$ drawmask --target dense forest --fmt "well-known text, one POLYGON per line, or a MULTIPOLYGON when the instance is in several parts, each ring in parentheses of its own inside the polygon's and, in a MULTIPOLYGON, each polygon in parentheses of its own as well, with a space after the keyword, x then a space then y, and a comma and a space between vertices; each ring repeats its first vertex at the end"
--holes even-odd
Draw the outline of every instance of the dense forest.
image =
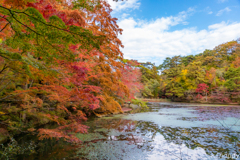
POLYGON ((144 64, 145 67, 141 67, 142 75, 142 81, 144 85, 143 94, 144 97, 161 98, 167 98, 176 101, 201 102, 230 103, 240 103, 240 40, 228 42, 215 47, 213 50, 206 50, 202 53, 194 55, 182 56, 175 56, 171 58, 167 57, 161 65, 157 66, 149 62, 144 64))
POLYGON ((117 36, 123 32, 116 23, 117 19, 112 17, 110 5, 104 0, 0 0, 0 128, 1 140, 7 137, 22 133, 30 133, 37 134, 40 140, 46 138, 62 138, 71 142, 77 142, 81 141, 72 133, 87 133, 88 127, 82 124, 90 115, 103 116, 101 115, 122 113, 122 105, 127 101, 134 99, 136 94, 140 92, 144 98, 166 98, 175 101, 221 102, 230 103, 240 102, 240 46, 239 41, 232 41, 218 46, 212 50, 206 50, 202 53, 183 57, 177 56, 165 59, 162 65, 156 66, 151 63, 140 63, 134 60, 123 59, 123 54, 120 49, 123 45, 117 36), (47 128, 43 126, 48 123, 57 124, 57 128, 47 128))

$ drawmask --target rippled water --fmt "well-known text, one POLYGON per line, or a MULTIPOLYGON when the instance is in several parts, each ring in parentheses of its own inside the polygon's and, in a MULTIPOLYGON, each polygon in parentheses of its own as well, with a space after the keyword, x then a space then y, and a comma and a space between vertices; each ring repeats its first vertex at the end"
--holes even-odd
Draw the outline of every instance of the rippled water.
MULTIPOLYGON (((56 159, 112 159, 110 160, 119 159, 156 160, 163 159, 207 159, 211 160, 216 159, 226 159, 225 155, 234 159, 240 159, 240 141, 240 106, 220 106, 208 105, 173 103, 151 103, 151 109, 149 112, 124 115, 117 115, 112 117, 96 118, 87 122, 86 125, 90 126, 89 133, 87 134, 78 134, 78 136, 84 143, 73 150, 69 149, 66 153, 56 159)), ((59 154, 55 151, 48 150, 45 154, 35 154, 32 158, 46 159, 51 153, 52 157, 59 154)), ((59 153, 70 146, 68 145, 62 145, 62 150, 58 150, 59 153)))

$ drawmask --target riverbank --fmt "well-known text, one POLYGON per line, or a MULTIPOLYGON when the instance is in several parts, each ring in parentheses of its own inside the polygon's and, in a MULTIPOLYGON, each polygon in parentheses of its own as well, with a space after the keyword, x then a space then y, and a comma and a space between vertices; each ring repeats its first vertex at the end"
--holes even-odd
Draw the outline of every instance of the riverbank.
POLYGON ((221 102, 223 103, 219 102, 205 101, 172 101, 169 99, 158 99, 142 98, 138 98, 139 100, 147 102, 169 102, 184 103, 194 103, 205 104, 209 104, 224 105, 240 105, 240 102, 233 103, 221 102))

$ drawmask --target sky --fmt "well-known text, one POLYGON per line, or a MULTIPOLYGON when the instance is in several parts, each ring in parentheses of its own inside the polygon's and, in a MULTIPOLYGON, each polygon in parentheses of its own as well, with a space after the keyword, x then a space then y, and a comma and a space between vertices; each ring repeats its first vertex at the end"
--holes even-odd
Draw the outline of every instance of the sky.
POLYGON ((107 0, 113 10, 111 14, 119 20, 117 22, 119 27, 123 29, 123 33, 119 37, 125 47, 121 49, 126 59, 135 59, 141 62, 151 62, 157 65, 161 64, 166 57, 172 57, 178 55, 184 56, 188 55, 201 53, 206 49, 213 49, 220 44, 240 38, 240 0, 126 0, 116 2, 112 0, 107 0))

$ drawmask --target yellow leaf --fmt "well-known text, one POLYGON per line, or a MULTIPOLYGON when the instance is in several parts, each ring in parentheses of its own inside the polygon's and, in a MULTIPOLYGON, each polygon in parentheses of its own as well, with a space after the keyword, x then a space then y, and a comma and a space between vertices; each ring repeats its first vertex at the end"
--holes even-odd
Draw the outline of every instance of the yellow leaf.
POLYGON ((180 82, 181 80, 181 78, 179 77, 178 78, 177 77, 175 81, 177 82, 180 82))
POLYGON ((5 113, 0 111, 0 115, 4 115, 5 113))
POLYGON ((189 70, 186 69, 182 70, 182 75, 184 75, 184 77, 187 73, 188 71, 189 70))

